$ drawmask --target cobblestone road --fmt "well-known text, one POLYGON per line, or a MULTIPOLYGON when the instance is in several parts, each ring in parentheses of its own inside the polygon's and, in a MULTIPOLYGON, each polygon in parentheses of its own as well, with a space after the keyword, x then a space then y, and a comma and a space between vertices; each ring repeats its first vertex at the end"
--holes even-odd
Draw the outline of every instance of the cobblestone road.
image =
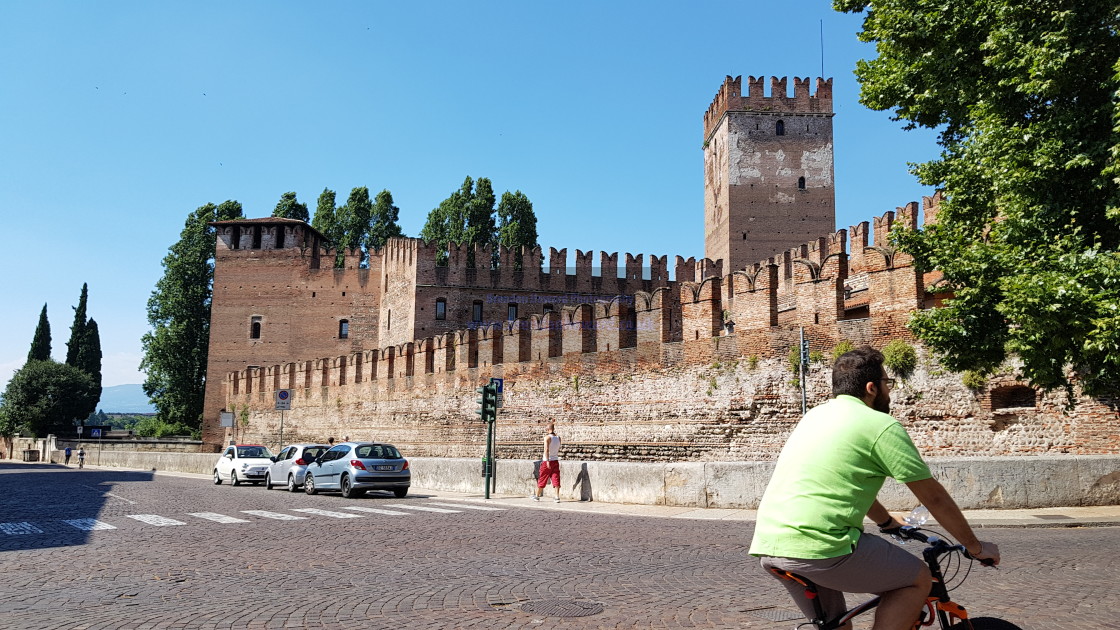
MULTIPOLYGON (((792 628, 797 623, 784 591, 744 554, 753 528, 750 522, 655 518, 563 511, 549 504, 514 505, 434 498, 416 491, 404 500, 380 493, 349 501, 337 495, 310 496, 257 487, 214 486, 200 478, 93 469, 79 470, 43 465, 0 464, 0 628, 731 628, 792 628)), ((954 596, 975 615, 1003 616, 1027 628, 1116 628, 1120 599, 1113 585, 1120 582, 1120 536, 1115 528, 983 530, 1004 549, 1003 569, 976 569, 954 596)))

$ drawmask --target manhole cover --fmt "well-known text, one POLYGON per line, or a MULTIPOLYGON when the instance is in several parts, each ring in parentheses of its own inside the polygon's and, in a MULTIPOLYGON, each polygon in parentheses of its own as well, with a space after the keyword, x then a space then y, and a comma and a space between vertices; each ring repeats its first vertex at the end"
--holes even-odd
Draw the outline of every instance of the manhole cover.
POLYGON ((804 618, 800 612, 796 612, 776 607, 771 606, 749 609, 744 611, 758 617, 777 622, 791 621, 804 618))
POLYGON ((602 603, 576 600, 541 600, 524 603, 521 608, 523 612, 554 617, 580 617, 593 615, 603 612, 604 608, 602 603))

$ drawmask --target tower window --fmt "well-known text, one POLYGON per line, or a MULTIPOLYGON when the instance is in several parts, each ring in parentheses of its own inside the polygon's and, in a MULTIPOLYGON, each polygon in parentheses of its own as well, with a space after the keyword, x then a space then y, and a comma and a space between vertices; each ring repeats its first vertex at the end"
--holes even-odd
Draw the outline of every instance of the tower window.
POLYGON ((806 180, 803 176, 798 178, 798 189, 803 190, 807 189, 806 188, 806 180))
POLYGON ((345 319, 339 320, 339 330, 338 335, 339 339, 347 339, 349 331, 349 321, 345 319))
POLYGON ((259 316, 254 316, 251 318, 250 331, 250 339, 261 339, 261 328, 262 318, 259 316))
POLYGON ((781 136, 785 136, 785 128, 784 121, 778 120, 776 124, 776 135, 781 136))
POLYGON ((277 249, 282 249, 285 244, 285 228, 282 226, 278 226, 276 229, 276 234, 274 246, 277 249))
POLYGON ((547 303, 543 305, 543 311, 544 313, 548 313, 553 312, 554 308, 554 307, 551 303, 547 303))
POLYGON ((509 321, 513 321, 517 319, 518 313, 518 307, 517 303, 510 302, 507 306, 507 318, 509 321))
POLYGON ((446 300, 443 298, 437 298, 435 305, 435 320, 446 320, 446 300))
POLYGON ((262 240, 261 227, 256 225, 253 229, 252 238, 252 249, 262 249, 262 240))
POLYGON ((483 315, 483 305, 481 301, 474 301, 472 305, 472 322, 481 322, 483 315))

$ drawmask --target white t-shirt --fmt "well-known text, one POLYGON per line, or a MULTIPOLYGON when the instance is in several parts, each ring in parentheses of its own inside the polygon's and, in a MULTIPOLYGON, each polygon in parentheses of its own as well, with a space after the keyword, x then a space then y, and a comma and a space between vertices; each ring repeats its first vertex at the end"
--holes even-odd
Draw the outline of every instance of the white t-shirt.
POLYGON ((547 446, 548 456, 548 461, 558 461, 558 452, 561 440, 560 440, 559 436, 551 435, 547 437, 548 442, 547 446))

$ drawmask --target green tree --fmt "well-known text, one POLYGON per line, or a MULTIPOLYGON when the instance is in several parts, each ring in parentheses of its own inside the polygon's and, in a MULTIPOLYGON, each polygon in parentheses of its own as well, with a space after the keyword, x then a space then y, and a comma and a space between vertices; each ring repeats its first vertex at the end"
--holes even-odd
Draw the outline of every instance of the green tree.
POLYGON ((92 413, 100 399, 102 392, 102 355, 98 325, 94 319, 90 318, 87 323, 81 346, 77 357, 75 366, 87 373, 90 377, 93 385, 91 391, 91 399, 87 413, 92 413))
MULTIPOLYGON (((495 197, 490 180, 486 178, 479 178, 477 182, 468 176, 461 187, 430 212, 426 223, 420 235, 425 241, 436 244, 440 252, 439 262, 443 263, 447 261, 446 251, 449 244, 471 245, 476 244, 492 247, 497 244, 497 233, 494 215, 495 197)), ((468 248, 468 265, 474 266, 473 248, 468 248)))
POLYGON ((28 356, 28 361, 35 360, 50 360, 51 350, 51 334, 49 321, 47 315, 47 305, 44 303, 28 356))
POLYGON ((200 207, 188 216, 178 242, 172 245, 163 261, 164 273, 147 303, 148 321, 152 329, 141 338, 144 355, 140 366, 147 374, 143 389, 156 408, 161 420, 196 428, 201 425, 208 351, 213 273, 213 260, 216 238, 209 222, 241 218, 242 207, 237 201, 226 201, 219 205, 209 204, 200 207))
POLYGON ((372 219, 366 236, 365 245, 368 251, 374 251, 382 248, 389 238, 402 236, 403 232, 398 223, 399 217, 399 209, 394 203, 392 195, 389 190, 385 189, 378 193, 375 197, 372 214, 372 219))
POLYGON ((919 270, 939 269, 952 296, 944 308, 916 312, 910 328, 954 371, 992 372, 1010 353, 1020 356, 1025 377, 1042 388, 1070 387, 1070 367, 1087 394, 1112 391, 1120 379, 1120 90, 1120 16, 1114 0, 1015 2, 1008 0, 916 0, 905 4, 886 0, 834 0, 838 11, 866 12, 860 39, 877 44, 877 58, 857 63, 862 103, 876 110, 891 110, 906 126, 938 129, 941 157, 913 168, 921 183, 943 189, 945 196, 935 225, 899 236, 895 244, 914 255, 919 270))
POLYGON ((9 435, 15 432, 27 432, 37 437, 44 437, 49 434, 68 435, 74 433, 75 419, 87 417, 85 410, 96 403, 93 392, 93 382, 90 376, 77 367, 52 361, 30 360, 13 375, 6 388, 0 408, 0 433, 9 435))
POLYGON ((531 201, 518 189, 515 193, 504 192, 497 206, 498 228, 498 235, 497 240, 499 245, 512 249, 515 260, 515 269, 521 270, 523 266, 522 247, 534 248, 538 246, 537 221, 531 201))
POLYGON ((272 217, 282 218, 295 219, 307 222, 310 218, 306 204, 298 202, 297 197, 295 192, 286 192, 281 197, 272 214, 272 217))
POLYGON ((312 227, 326 237, 330 244, 336 251, 335 267, 340 268, 343 264, 342 250, 344 246, 344 228, 339 219, 336 207, 336 193, 325 187, 318 199, 316 212, 311 223, 312 227))
POLYGON ((66 364, 73 366, 77 365, 77 357, 80 351, 82 343, 86 331, 88 287, 86 283, 83 283, 78 306, 74 308, 75 313, 71 331, 70 339, 67 343, 68 351, 67 349, 66 364))
POLYGON ((339 247, 349 251, 361 251, 360 265, 364 266, 367 262, 366 253, 364 248, 373 215, 373 207, 367 187, 354 187, 351 192, 345 204, 337 209, 335 217, 340 228, 340 236, 339 247))

